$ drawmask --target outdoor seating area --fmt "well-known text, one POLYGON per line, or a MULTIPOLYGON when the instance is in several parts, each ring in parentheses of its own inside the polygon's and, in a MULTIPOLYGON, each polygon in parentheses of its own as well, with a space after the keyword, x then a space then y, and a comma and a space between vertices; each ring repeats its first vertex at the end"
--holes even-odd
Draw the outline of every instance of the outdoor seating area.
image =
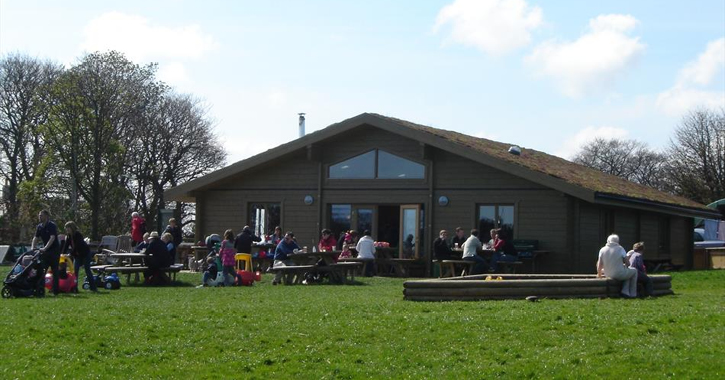
MULTIPOLYGON (((467 301, 484 300, 525 299, 530 297, 545 298, 619 298, 622 285, 621 281, 605 278, 598 278, 594 275, 540 274, 529 274, 509 275, 480 275, 423 280, 405 281, 404 286, 404 296, 405 300, 422 301, 450 301, 463 300, 467 301)), ((654 285, 654 296, 673 295, 670 275, 650 275, 654 285)))

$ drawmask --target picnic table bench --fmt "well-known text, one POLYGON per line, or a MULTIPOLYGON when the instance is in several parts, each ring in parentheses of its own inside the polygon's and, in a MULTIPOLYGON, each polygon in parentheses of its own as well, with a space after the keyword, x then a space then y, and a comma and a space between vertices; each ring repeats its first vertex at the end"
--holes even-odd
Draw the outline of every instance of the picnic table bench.
MULTIPOLYGON (((137 284, 140 280, 139 274, 148 270, 150 268, 140 265, 126 266, 100 265, 91 268, 101 273, 116 273, 120 275, 126 275, 126 283, 130 285, 131 279, 131 275, 135 275, 135 281, 137 284)), ((176 281, 176 274, 182 270, 184 264, 174 264, 168 267, 160 268, 161 272, 166 274, 172 281, 176 281)))
POLYGON ((355 276, 355 272, 364 264, 355 262, 341 262, 327 265, 305 265, 283 266, 272 267, 271 271, 276 273, 281 272, 283 276, 283 281, 286 285, 301 284, 305 278, 305 275, 309 273, 314 274, 327 274, 329 278, 330 283, 337 284, 350 283, 354 282, 355 276))
POLYGON ((271 268, 270 270, 275 273, 282 272, 282 282, 287 285, 297 284, 301 284, 304 278, 304 274, 316 267, 315 265, 295 265, 291 266, 276 266, 271 268))

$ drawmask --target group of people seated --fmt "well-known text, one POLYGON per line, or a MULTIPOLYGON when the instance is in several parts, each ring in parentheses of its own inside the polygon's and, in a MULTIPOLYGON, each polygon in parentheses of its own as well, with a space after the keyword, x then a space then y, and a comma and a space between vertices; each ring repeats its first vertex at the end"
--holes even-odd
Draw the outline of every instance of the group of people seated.
POLYGON ((438 237, 433 244, 435 260, 446 260, 459 259, 474 262, 473 274, 477 274, 497 271, 500 262, 513 262, 518 261, 517 252, 510 238, 503 229, 490 229, 490 240, 484 244, 479 238, 479 231, 475 229, 470 230, 470 235, 466 237, 465 230, 461 227, 455 228, 455 236, 449 239, 447 230, 441 230, 438 237), (477 253, 484 249, 495 251, 489 261, 477 253))
POLYGON ((637 297, 637 284, 642 283, 644 290, 643 296, 653 296, 653 283, 651 278, 647 274, 643 259, 643 255, 645 248, 644 242, 638 242, 633 245, 633 249, 628 252, 619 244, 619 235, 613 234, 608 237, 606 245, 600 249, 597 264, 597 278, 607 277, 618 280, 623 281, 621 292, 621 296, 625 298, 633 298, 637 297))

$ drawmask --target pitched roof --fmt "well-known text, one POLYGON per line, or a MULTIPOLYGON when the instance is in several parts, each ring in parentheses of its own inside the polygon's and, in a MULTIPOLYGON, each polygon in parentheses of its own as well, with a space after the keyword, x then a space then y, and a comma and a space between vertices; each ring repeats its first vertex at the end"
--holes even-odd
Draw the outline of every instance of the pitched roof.
POLYGON ((372 113, 363 113, 257 155, 167 191, 167 197, 179 199, 192 191, 209 185, 218 180, 294 151, 322 141, 330 137, 363 125, 370 125, 421 141, 426 144, 448 151, 549 186, 561 191, 592 202, 622 202, 651 204, 673 208, 684 208, 698 214, 711 214, 713 210, 691 200, 628 181, 624 179, 532 149, 523 148, 520 155, 515 155, 508 152, 509 148, 514 145, 466 135, 458 132, 426 126, 395 118, 372 113))

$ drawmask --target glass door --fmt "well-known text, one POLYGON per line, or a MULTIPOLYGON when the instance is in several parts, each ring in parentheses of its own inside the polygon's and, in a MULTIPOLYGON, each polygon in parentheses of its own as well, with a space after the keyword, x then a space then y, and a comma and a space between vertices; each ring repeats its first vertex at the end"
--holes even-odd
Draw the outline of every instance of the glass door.
POLYGON ((361 238, 363 233, 366 230, 370 231, 374 236, 377 227, 375 222, 375 206, 363 205, 354 205, 352 215, 352 224, 353 228, 357 231, 361 238))
POLYGON ((418 259, 420 256, 420 235, 419 231, 420 219, 420 213, 421 209, 420 205, 400 205, 400 246, 399 257, 409 259, 418 259))

